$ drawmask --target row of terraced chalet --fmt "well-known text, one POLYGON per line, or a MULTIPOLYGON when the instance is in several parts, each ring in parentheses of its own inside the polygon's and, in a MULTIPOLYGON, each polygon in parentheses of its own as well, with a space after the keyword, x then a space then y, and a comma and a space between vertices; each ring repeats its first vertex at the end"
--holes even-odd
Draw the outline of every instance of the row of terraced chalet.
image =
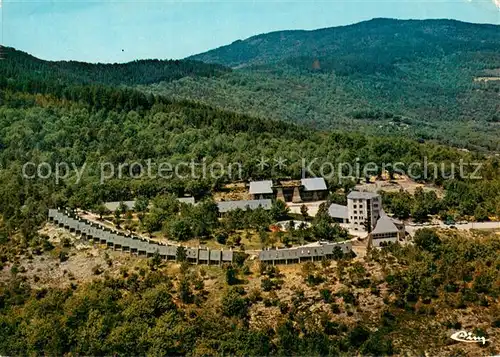
MULTIPOLYGON (((80 236, 84 239, 102 244, 106 244, 108 247, 141 256, 152 256, 157 252, 164 260, 178 260, 179 246, 163 244, 159 242, 155 242, 133 235, 126 235, 77 216, 70 211, 65 210, 49 209, 49 220, 62 227, 80 236)), ((200 264, 218 265, 232 262, 234 258, 234 252, 231 250, 214 250, 206 248, 199 248, 185 247, 185 252, 186 260, 191 263, 200 264)))
POLYGON ((292 264, 313 261, 330 260, 352 252, 352 244, 349 242, 338 242, 334 243, 330 242, 320 242, 311 243, 303 246, 280 249, 269 249, 261 251, 258 258, 263 262, 269 263, 273 265, 280 264, 292 264))

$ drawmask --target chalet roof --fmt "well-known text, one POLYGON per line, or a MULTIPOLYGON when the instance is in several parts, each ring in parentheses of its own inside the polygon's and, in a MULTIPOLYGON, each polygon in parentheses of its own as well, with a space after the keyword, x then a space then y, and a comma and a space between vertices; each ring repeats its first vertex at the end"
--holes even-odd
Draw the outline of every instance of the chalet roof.
POLYGON ((222 258, 222 261, 232 261, 234 256, 234 252, 231 250, 223 250, 221 254, 222 258))
MULTIPOLYGON (((89 221, 79 217, 74 218, 67 215, 68 214, 54 209, 49 209, 49 217, 53 218, 71 229, 78 230, 95 238, 108 243, 118 244, 129 249, 153 254, 157 251, 161 254, 175 257, 177 254, 177 246, 167 245, 157 242, 149 241, 137 236, 121 233, 89 221)), ((214 260, 233 261, 233 251, 210 250, 210 256, 214 260)), ((187 248, 186 253, 187 257, 195 259, 199 253, 199 258, 203 260, 208 260, 208 250, 196 248, 187 248)))
POLYGON ((267 210, 271 209, 272 205, 272 201, 269 199, 265 199, 261 200, 248 200, 230 201, 226 201, 216 202, 220 213, 224 213, 238 209, 246 210, 247 208, 252 210, 257 209, 260 205, 263 209, 267 210))
POLYGON ((400 225, 398 226, 404 225, 404 222, 394 217, 390 216, 388 216, 384 209, 381 209, 380 212, 380 217, 385 216, 389 218, 395 225, 400 225))
POLYGON ((302 187, 303 185, 304 187, 304 191, 322 191, 327 190, 326 182, 325 182, 324 178, 320 177, 316 178, 305 178, 301 180, 302 187))
POLYGON ((254 181, 250 182, 250 186, 249 191, 250 194, 272 194, 273 192, 272 185, 273 187, 273 183, 270 179, 265 181, 254 181))
POLYGON ((348 194, 347 198, 350 199, 372 199, 380 197, 377 193, 369 192, 356 191, 352 191, 348 194))
POLYGON ((384 216, 388 217, 398 229, 404 228, 404 222, 392 216, 388 216, 384 210, 382 209, 381 208, 380 215, 381 217, 384 216))
POLYGON ((391 218, 384 214, 382 215, 381 215, 377 222, 375 227, 371 233, 374 234, 392 233, 396 233, 400 231, 398 229, 396 226, 393 222, 391 218))
POLYGON ((321 242, 319 241, 302 246, 282 249, 270 249, 259 252, 259 259, 263 261, 276 260, 293 259, 297 259, 301 257, 322 257, 328 254, 332 254, 335 247, 345 248, 349 250, 352 248, 351 244, 348 242, 333 243, 329 242, 321 242))
POLYGON ((347 206, 339 205, 334 203, 332 204, 331 204, 328 210, 329 216, 335 218, 348 219, 348 210, 347 206))
POLYGON ((297 249, 293 248, 291 249, 276 249, 264 250, 260 252, 259 253, 259 259, 263 261, 269 260, 286 259, 295 259, 299 258, 298 251, 297 249))

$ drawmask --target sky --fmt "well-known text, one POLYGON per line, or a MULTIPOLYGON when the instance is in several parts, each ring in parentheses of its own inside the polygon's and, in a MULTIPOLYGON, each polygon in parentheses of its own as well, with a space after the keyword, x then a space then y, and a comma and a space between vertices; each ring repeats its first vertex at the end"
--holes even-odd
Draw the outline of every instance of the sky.
POLYGON ((11 46, 46 60, 76 60, 90 62, 125 62, 137 59, 157 58, 162 59, 179 59, 259 34, 279 30, 302 29, 306 30, 350 24, 379 17, 410 19, 447 18, 470 22, 500 24, 500 0, 361 0, 293 0, 227 0, 221 1, 199 0, 192 1, 156 0, 90 0, 85 1, 69 0, 0 0, 1 8, 1 44, 11 46))

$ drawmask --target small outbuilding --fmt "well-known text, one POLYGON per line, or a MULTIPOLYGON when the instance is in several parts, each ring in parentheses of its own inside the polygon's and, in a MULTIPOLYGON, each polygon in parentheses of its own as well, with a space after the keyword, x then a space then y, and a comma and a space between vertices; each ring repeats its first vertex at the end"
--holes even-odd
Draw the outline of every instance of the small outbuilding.
POLYGON ((331 204, 328 210, 328 212, 329 216, 333 218, 337 223, 348 223, 349 219, 349 215, 347 206, 345 206, 333 203, 334 204, 331 204))
POLYGON ((301 194, 302 201, 308 202, 309 201, 317 201, 326 200, 328 193, 326 182, 321 176, 316 178, 305 178, 301 180, 302 189, 301 194))
POLYGON ((263 181, 254 181, 250 182, 249 193, 252 199, 252 200, 273 199, 274 197, 273 184, 272 180, 267 180, 263 181))

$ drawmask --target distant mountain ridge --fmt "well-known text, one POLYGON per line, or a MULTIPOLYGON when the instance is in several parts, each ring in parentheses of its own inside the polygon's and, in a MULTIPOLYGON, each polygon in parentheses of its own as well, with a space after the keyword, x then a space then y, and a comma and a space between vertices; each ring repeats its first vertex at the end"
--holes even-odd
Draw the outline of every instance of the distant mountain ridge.
POLYGON ((374 19, 352 25, 311 30, 295 30, 279 31, 253 36, 244 40, 239 40, 232 43, 188 58, 209 63, 217 63, 233 67, 268 64, 279 62, 289 58, 305 56, 312 57, 323 57, 333 55, 342 55, 378 51, 384 48, 389 51, 394 50, 406 50, 421 55, 428 55, 453 52, 464 47, 468 50, 487 50, 498 51, 498 45, 500 41, 500 26, 487 24, 474 24, 451 20, 410 20, 374 19))
POLYGON ((108 87, 123 86, 180 100, 194 101, 221 109, 264 119, 289 121, 317 129, 352 131, 381 135, 403 136, 421 140, 431 140, 468 149, 500 152, 500 81, 496 79, 500 70, 500 26, 467 23, 451 20, 405 20, 375 19, 353 25, 308 31, 299 30, 281 31, 260 35, 178 61, 158 60, 144 60, 121 64, 93 64, 71 61, 44 61, 12 48, 3 48, 5 60, 0 61, 0 87, 34 93, 68 92, 67 86, 103 85, 108 87))
POLYGON ((38 79, 44 81, 51 81, 78 84, 86 84, 97 83, 105 85, 128 85, 149 84, 163 81, 167 82, 189 76, 195 77, 200 76, 206 77, 217 76, 230 70, 229 68, 215 64, 207 64, 193 60, 138 60, 126 63, 105 64, 101 63, 96 64, 74 61, 46 61, 10 47, 2 47, 2 54, 3 60, 0 61, 0 77, 18 81, 38 79))
POLYGON ((500 80, 490 80, 493 73, 500 73, 500 25, 474 24, 451 20, 408 20, 374 19, 352 25, 307 31, 303 30, 279 31, 255 36, 187 58, 232 67, 234 71, 215 78, 182 79, 168 83, 152 85, 144 89, 181 99, 190 99, 227 109, 264 118, 290 121, 325 129, 334 129, 408 136, 416 139, 435 140, 446 144, 472 149, 500 151, 500 99, 500 80))

